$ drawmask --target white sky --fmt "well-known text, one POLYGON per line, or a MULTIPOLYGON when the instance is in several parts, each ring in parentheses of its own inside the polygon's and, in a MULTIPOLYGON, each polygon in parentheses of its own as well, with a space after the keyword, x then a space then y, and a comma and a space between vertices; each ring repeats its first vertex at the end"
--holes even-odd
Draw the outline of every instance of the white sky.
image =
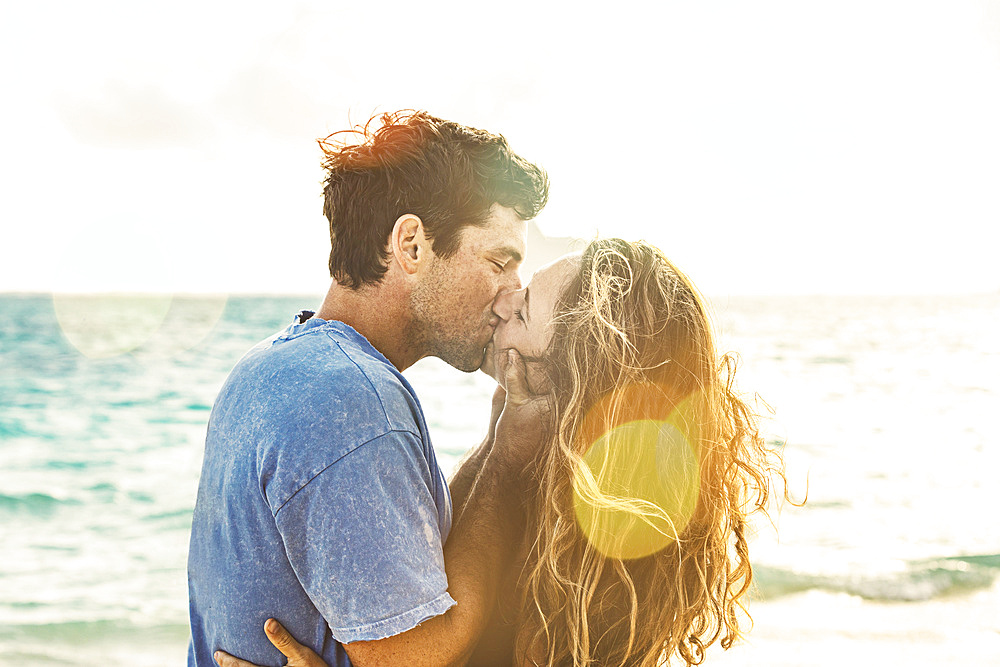
POLYGON ((567 10, 539 0, 498 3, 224 2, 41 2, 4 3, 0 12, 0 147, 1 291, 324 292, 328 232, 321 211, 319 155, 314 139, 380 112, 410 106, 507 135, 515 150, 547 168, 554 184, 550 204, 537 221, 551 235, 615 235, 659 244, 708 294, 977 292, 1000 289, 1000 262, 996 261, 1000 205, 1000 0, 784 2, 618 2, 567 10))

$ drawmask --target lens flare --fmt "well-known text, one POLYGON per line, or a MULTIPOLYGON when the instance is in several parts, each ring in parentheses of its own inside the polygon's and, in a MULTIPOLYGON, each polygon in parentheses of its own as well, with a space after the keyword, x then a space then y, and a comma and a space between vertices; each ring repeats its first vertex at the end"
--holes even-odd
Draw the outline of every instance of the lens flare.
POLYGON ((55 283, 62 286, 52 297, 55 316, 67 341, 86 357, 101 359, 129 353, 172 355, 196 344, 215 326, 225 305, 225 297, 188 297, 162 292, 165 276, 186 280, 182 258, 168 256, 159 230, 169 228, 169 221, 143 213, 98 219, 63 240, 64 246, 53 266, 55 283))
POLYGON ((193 348, 206 338, 221 318, 228 299, 225 295, 191 297, 166 294, 54 294, 52 298, 56 318, 66 339, 84 356, 97 359, 132 353, 165 357, 173 356, 193 348))
POLYGON ((173 299, 172 295, 136 295, 102 294, 94 295, 72 294, 54 294, 52 298, 56 317, 66 339, 82 354, 91 358, 108 358, 132 351, 150 339, 162 325, 170 310, 173 299))
POLYGON ((669 392, 656 385, 636 385, 612 393, 592 408, 584 422, 581 434, 590 434, 587 447, 573 478, 574 506, 577 522, 590 543, 607 557, 621 559, 641 558, 661 550, 677 540, 690 520, 696 506, 700 484, 697 423, 693 409, 696 395, 675 404, 669 392))
POLYGON ((222 318, 228 301, 228 295, 175 295, 169 310, 160 326, 136 352, 140 354, 164 357, 172 357, 194 348, 207 338, 222 318))

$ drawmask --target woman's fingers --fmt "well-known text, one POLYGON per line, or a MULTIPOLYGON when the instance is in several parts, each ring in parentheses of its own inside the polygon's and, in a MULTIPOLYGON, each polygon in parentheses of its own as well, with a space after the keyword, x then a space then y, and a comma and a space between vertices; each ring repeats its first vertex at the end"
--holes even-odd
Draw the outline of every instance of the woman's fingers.
POLYGON ((528 387, 524 360, 516 350, 507 350, 503 371, 504 382, 506 386, 506 404, 497 425, 496 438, 497 447, 493 449, 493 454, 499 457, 501 464, 513 471, 522 471, 536 455, 548 436, 551 413, 548 394, 533 395, 528 387))
MULTIPOLYGON (((269 640, 280 652, 288 658, 287 667, 326 667, 326 662, 312 650, 296 641, 286 629, 276 620, 272 618, 267 620, 264 625, 264 631, 269 640)), ((241 664, 233 667, 243 667, 241 664)))
POLYGON ((212 655, 216 663, 221 667, 259 667, 252 663, 248 662, 231 655, 222 650, 218 650, 212 655))
MULTIPOLYGON (((276 619, 268 619, 264 625, 265 634, 271 643, 288 659, 285 667, 327 667, 322 658, 309 648, 297 642, 285 628, 276 619)), ((217 664, 221 667, 260 667, 256 664, 235 657, 222 650, 217 650, 213 656, 217 664)))
POLYGON ((526 402, 532 398, 527 386, 526 371, 523 359, 517 351, 512 348, 507 351, 507 358, 504 373, 507 403, 521 404, 526 402))
POLYGON ((488 439, 491 443, 495 440, 496 424, 505 406, 506 398, 506 392, 502 385, 498 384, 492 400, 492 407, 489 427, 488 432, 488 439))
POLYGON ((291 659, 292 658, 298 657, 300 650, 304 648, 294 640, 290 634, 277 620, 272 618, 267 620, 264 625, 264 630, 266 635, 269 640, 282 654, 291 659))
POLYGON ((530 405, 535 411, 535 416, 544 421, 551 409, 548 395, 544 393, 540 394, 534 394, 528 384, 527 371, 525 361, 515 349, 511 348, 507 352, 507 361, 504 371, 504 376, 506 388, 506 405, 519 408, 530 405))

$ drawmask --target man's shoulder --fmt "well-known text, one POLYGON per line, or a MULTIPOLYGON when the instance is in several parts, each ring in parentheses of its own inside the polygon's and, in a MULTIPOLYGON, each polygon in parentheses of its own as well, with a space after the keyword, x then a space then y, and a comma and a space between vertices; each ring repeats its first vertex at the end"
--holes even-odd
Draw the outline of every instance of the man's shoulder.
POLYGON ((334 401, 351 410, 358 416, 367 415, 372 424, 383 423, 385 428, 376 428, 370 437, 376 437, 387 431, 410 431, 420 438, 422 431, 423 416, 417 397, 400 372, 366 341, 358 335, 344 335, 343 331, 332 326, 322 330, 328 340, 321 344, 325 354, 317 354, 309 372, 314 380, 311 386, 317 389, 319 400, 334 401))
POLYGON ((256 346, 239 361, 230 378, 258 384, 272 395, 282 392, 297 393, 297 400, 315 400, 328 404, 332 401, 366 402, 378 399, 409 402, 415 399, 412 390, 394 367, 366 341, 356 334, 348 335, 333 323, 300 332, 289 330, 276 335, 256 346))
POLYGON ((295 335, 278 335, 256 347, 238 363, 222 392, 213 412, 210 435, 241 441, 240 448, 253 447, 261 475, 275 472, 292 461, 306 473, 314 474, 360 446, 392 432, 408 432, 420 443, 426 438, 426 427, 419 403, 411 388, 399 372, 361 337, 342 334, 335 327, 315 326, 306 332, 295 335))

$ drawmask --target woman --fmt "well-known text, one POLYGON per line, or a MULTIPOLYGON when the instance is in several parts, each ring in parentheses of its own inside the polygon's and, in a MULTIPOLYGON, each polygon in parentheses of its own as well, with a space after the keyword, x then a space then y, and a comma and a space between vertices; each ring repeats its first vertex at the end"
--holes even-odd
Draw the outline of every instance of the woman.
MULTIPOLYGON (((494 308, 500 319, 483 370, 502 377, 509 348, 516 349, 524 359, 530 391, 548 396, 555 427, 548 447, 540 448, 532 473, 537 491, 523 503, 525 529, 521 547, 505 578, 501 598, 470 664, 585 665, 657 665, 668 655, 693 665, 702 662, 706 648, 720 638, 725 649, 740 635, 737 607, 752 582, 746 537, 748 511, 765 509, 773 473, 783 480, 779 460, 765 449, 752 411, 734 392, 734 358, 717 356, 705 305, 690 281, 652 245, 607 239, 592 242, 582 254, 567 256, 540 270, 525 289, 500 296, 494 308)), ((266 632, 294 666, 324 664, 297 644, 275 623, 266 632)), ((221 665, 250 665, 226 656, 221 665)))

